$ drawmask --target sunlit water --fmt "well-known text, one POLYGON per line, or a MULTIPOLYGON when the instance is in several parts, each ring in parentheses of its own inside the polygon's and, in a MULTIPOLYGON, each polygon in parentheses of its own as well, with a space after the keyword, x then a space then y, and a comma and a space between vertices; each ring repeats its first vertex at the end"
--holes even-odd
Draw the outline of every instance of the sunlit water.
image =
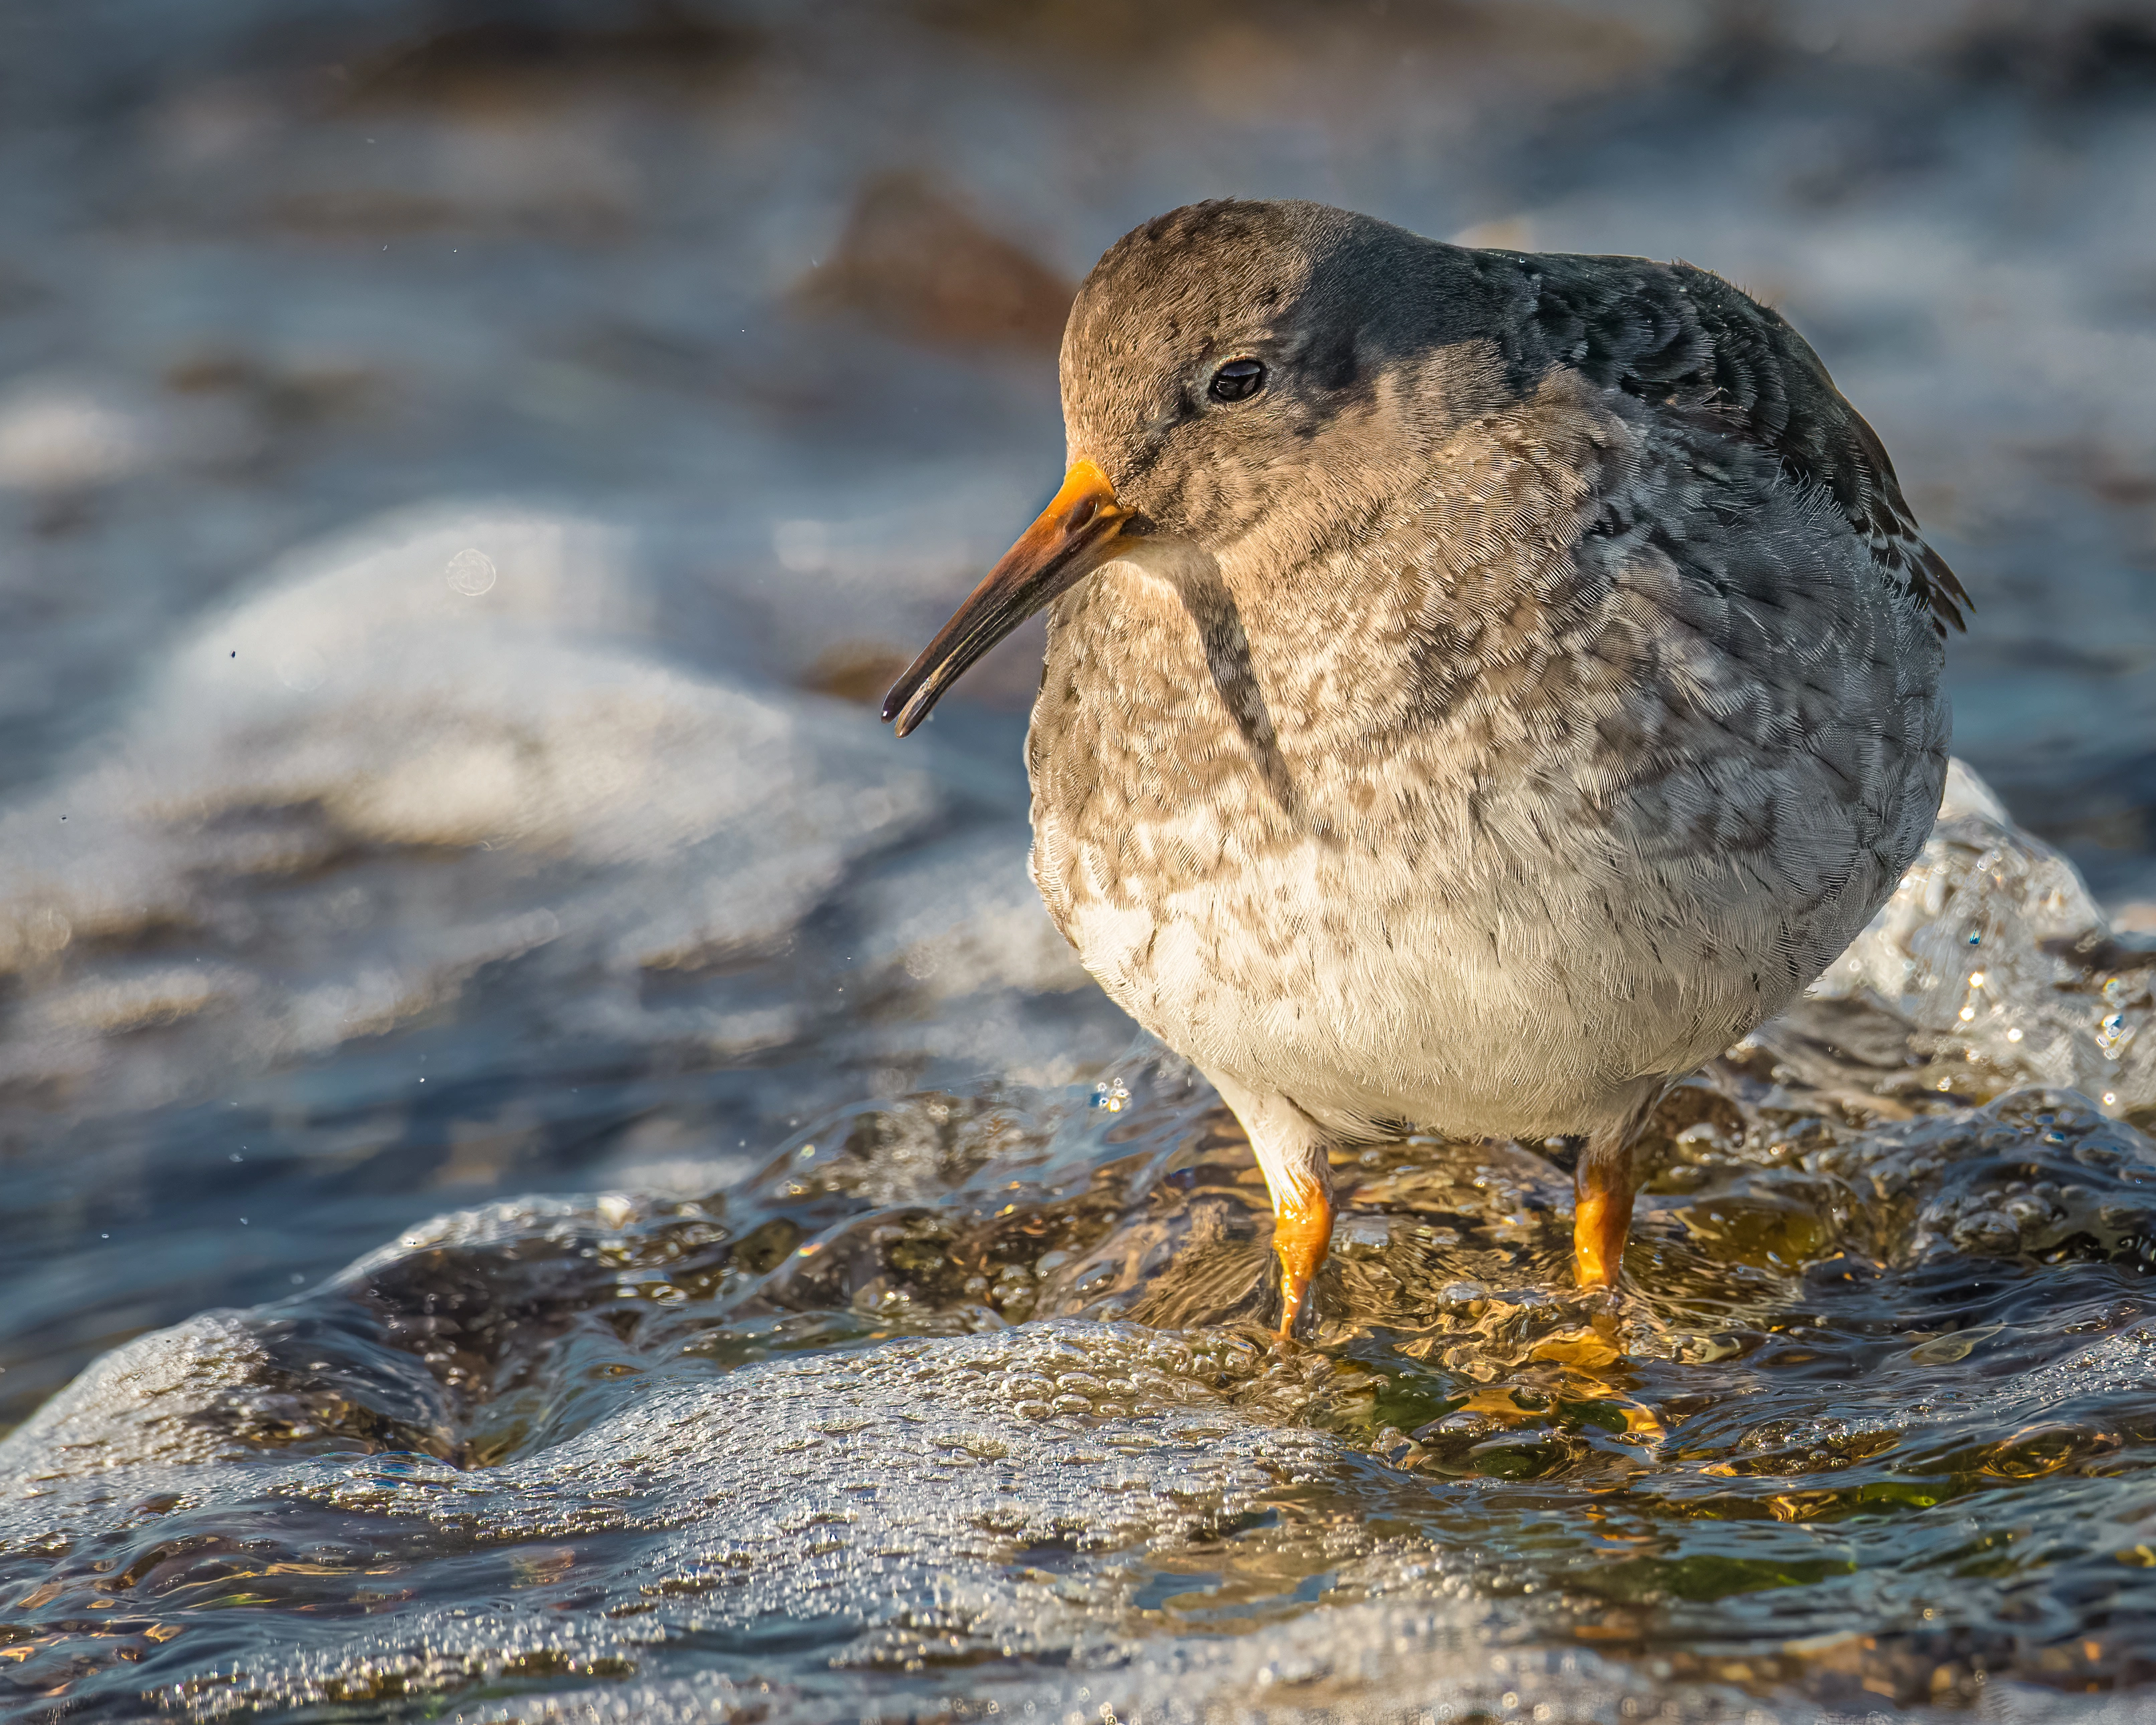
POLYGON ((1330 8, 711 6, 637 23, 568 5, 506 28, 377 5, 140 9, 84 0, 6 38, 0 240, 0 1717, 673 1720, 1327 1717, 1563 1720, 2142 1717, 2156 1644, 2156 1316, 2150 912, 2156 398, 2148 33, 2122 8, 1374 8, 1349 32, 1330 8), (1022 641, 902 746, 865 705, 1054 483, 1055 297, 1107 239, 1159 208, 1221 190, 1312 194, 1490 243, 1686 255, 1779 300, 1878 426, 1979 608, 1952 651, 1960 749, 2070 863, 1964 775, 1925 864, 1810 1002, 1668 1099, 1621 1302, 1568 1291, 1568 1177, 1537 1147, 1398 1143, 1340 1162, 1344 1209, 1308 1345, 1273 1343, 1263 1184, 1213 1096, 1105 1003, 1045 920, 1024 876, 1022 641))
POLYGON ((753 1173, 694 1197, 508 1202, 430 1222, 316 1289, 251 1311, 211 1312, 107 1356, 0 1445, 0 1660, 21 1705, 301 1709, 295 1717, 855 1717, 865 1711, 1115 1712, 1348 1706, 1594 1718, 2041 1698, 2138 1682, 2156 1642, 2156 1146, 2119 1117, 2156 1104, 2143 1045, 2153 955, 2111 935, 2064 864, 2013 832, 1979 783, 1960 775, 1927 858, 1820 995, 1665 1101, 1622 1299, 1568 1291, 1568 1182, 1530 1148, 1412 1140, 1336 1159, 1345 1200, 1309 1346, 1274 1340, 1265 1192, 1230 1118, 1178 1060, 1142 1050, 1068 1088, 998 1083, 857 1104, 819 1118, 753 1173), (2112 1107, 2025 1081, 2075 1074, 2112 1107))

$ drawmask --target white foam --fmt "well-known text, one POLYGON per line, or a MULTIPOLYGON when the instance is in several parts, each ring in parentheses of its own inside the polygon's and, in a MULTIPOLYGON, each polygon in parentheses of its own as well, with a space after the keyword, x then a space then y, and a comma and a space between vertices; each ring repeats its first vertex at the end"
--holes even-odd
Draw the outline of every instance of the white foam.
MULTIPOLYGON (((209 1059, 253 1065, 322 1050, 452 1004, 483 967, 549 947, 566 1005, 593 982, 782 943, 859 858, 921 826, 939 797, 918 767, 896 767, 872 718, 791 691, 670 666, 621 638, 651 624, 628 536, 598 522, 497 507, 400 516, 285 562, 257 590, 177 643, 129 719, 52 785, 0 815, 0 968, 21 979, 20 1031, 0 1056, 0 1076, 79 1082, 110 1073, 126 1101, 154 1101, 209 1059), (188 1045, 186 1060, 142 1059, 138 1032, 151 1027, 188 1045), (136 1037, 136 1057, 116 1059, 121 1036, 136 1037)), ((753 1046, 773 1030, 753 1013, 733 1029, 753 1046)), ((701 1026, 707 1040, 728 1036, 721 1012, 701 1026)))

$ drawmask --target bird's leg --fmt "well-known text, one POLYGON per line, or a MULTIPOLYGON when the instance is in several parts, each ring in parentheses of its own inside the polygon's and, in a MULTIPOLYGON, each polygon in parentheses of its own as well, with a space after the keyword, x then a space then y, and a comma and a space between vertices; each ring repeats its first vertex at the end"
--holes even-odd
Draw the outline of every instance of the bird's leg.
POLYGON ((1274 1249, 1280 1265, 1282 1308, 1278 1332, 1292 1337, 1308 1301, 1312 1281, 1328 1255, 1333 1216, 1329 1178, 1285 1193, 1275 1187, 1272 1192, 1276 1218, 1274 1249))
POLYGON ((1588 1139, 1576 1164, 1574 1241, 1576 1281, 1582 1287, 1614 1287, 1621 1278, 1623 1257, 1630 1227, 1635 1190, 1633 1150, 1629 1132, 1596 1133, 1588 1139))
POLYGON ((1274 1248, 1280 1264, 1282 1307, 1279 1333, 1291 1337, 1308 1306, 1312 1283, 1328 1255, 1333 1216, 1332 1187, 1324 1132, 1285 1096, 1252 1090, 1234 1081, 1208 1074, 1244 1127, 1267 1183, 1276 1218, 1274 1248))

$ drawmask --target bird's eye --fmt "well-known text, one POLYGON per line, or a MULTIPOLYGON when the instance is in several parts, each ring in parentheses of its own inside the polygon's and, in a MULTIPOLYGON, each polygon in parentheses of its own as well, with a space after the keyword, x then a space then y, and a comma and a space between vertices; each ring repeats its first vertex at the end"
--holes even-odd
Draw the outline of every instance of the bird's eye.
POLYGON ((1264 385, 1266 368, 1255 359, 1243 357, 1230 360, 1219 367, 1214 374, 1208 390, 1214 399, 1224 403, 1240 402, 1255 395, 1264 385))

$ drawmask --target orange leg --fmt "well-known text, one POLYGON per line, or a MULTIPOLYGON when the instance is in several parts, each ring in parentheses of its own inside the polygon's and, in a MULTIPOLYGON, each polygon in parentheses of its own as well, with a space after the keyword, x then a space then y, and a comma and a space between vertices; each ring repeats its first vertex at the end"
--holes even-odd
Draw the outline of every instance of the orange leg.
POLYGON ((1291 1336, 1308 1307, 1312 1282, 1327 1257, 1333 1218, 1331 1173, 1324 1132, 1289 1099, 1277 1092, 1254 1089, 1222 1072, 1207 1073, 1243 1127, 1265 1178, 1276 1218, 1274 1247, 1280 1263, 1282 1309, 1279 1333, 1291 1336))
POLYGON ((1305 1307, 1312 1282, 1327 1257, 1334 1212, 1328 1191, 1314 1187, 1276 1198, 1274 1248, 1280 1263, 1282 1307, 1278 1333, 1291 1337, 1305 1307))
POLYGON ((1635 1193, 1631 1148, 1597 1137, 1582 1150, 1575 1173, 1575 1280, 1581 1287, 1614 1287, 1621 1278, 1624 1255, 1630 1227, 1635 1193))

